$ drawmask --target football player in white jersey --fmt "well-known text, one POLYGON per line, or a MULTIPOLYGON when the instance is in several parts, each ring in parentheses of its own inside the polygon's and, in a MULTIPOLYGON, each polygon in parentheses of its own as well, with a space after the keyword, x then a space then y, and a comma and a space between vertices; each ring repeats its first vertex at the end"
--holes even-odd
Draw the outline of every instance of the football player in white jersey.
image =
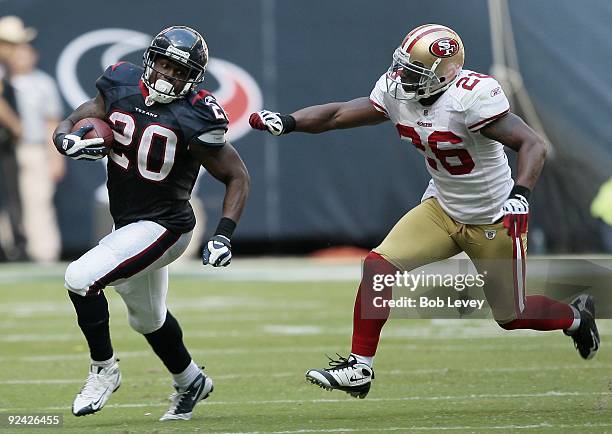
POLYGON ((562 330, 572 338, 583 359, 593 358, 599 346, 593 297, 581 294, 568 304, 540 295, 527 296, 524 291, 526 236, 529 213, 529 197, 543 167, 548 145, 517 116, 510 112, 509 103, 500 85, 493 77, 464 69, 464 48, 460 37, 450 28, 435 24, 426 24, 411 30, 394 53, 391 67, 379 79, 368 97, 304 108, 288 115, 263 110, 251 115, 250 123, 253 128, 279 135, 295 131, 311 133, 376 124, 391 120, 401 139, 410 143, 425 157, 425 164, 432 178, 419 205, 408 212, 394 227, 380 245, 367 254, 354 308, 352 347, 350 356, 331 361, 329 368, 308 370, 306 379, 328 390, 338 389, 363 399, 369 391, 374 375, 372 364, 382 328, 389 314, 389 307, 373 309, 373 296, 391 298, 391 286, 373 291, 374 276, 412 270, 426 264, 445 259, 465 251, 479 271, 488 270, 484 291, 496 322, 504 329, 562 330), (504 145, 518 153, 517 176, 512 180, 504 145))

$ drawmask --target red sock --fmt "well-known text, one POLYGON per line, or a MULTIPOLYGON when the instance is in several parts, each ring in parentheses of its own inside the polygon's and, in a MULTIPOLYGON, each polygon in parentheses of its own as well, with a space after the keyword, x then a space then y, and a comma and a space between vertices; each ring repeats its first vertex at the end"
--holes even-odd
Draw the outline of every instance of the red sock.
POLYGON ((375 291, 374 286, 374 275, 394 275, 399 270, 380 255, 371 251, 364 260, 363 275, 357 294, 354 307, 352 346, 351 353, 370 357, 375 355, 379 340, 381 331, 388 318, 391 309, 387 307, 375 307, 373 303, 374 297, 380 297, 387 300, 392 298, 392 287, 386 286, 381 290, 375 291))
POLYGON ((520 317, 510 322, 499 325, 506 330, 521 329, 530 329, 543 331, 554 330, 564 330, 569 328, 572 324, 574 320, 574 311, 568 304, 540 295, 534 295, 525 297, 525 307, 520 317))

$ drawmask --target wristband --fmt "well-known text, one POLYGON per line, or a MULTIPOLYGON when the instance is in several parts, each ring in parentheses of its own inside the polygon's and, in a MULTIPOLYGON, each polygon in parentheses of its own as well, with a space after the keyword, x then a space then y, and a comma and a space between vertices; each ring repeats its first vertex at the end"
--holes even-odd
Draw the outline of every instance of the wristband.
POLYGON ((296 126, 296 122, 294 117, 291 115, 283 115, 279 114, 279 118, 280 118, 283 125, 283 129, 282 133, 285 134, 289 133, 295 130, 296 126))
POLYGON ((228 240, 232 238, 231 237, 235 229, 237 224, 231 219, 226 217, 222 217, 219 222, 217 227, 213 235, 220 235, 225 236, 228 240))
POLYGON ((512 197, 516 195, 520 195, 524 197, 527 201, 529 198, 531 191, 529 188, 519 185, 515 184, 510 193, 510 197, 512 197))

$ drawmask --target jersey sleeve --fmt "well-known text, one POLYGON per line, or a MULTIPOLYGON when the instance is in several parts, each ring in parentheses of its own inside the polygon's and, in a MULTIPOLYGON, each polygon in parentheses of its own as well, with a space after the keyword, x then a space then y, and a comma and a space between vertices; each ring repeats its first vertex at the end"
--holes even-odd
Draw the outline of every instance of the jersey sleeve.
POLYGON ((206 91, 200 91, 190 100, 191 106, 190 115, 185 118, 185 134, 190 144, 194 143, 200 145, 216 147, 223 146, 226 141, 225 134, 228 129, 229 120, 224 110, 212 94, 206 91))
POLYGON ((498 81, 491 77, 486 77, 469 92, 473 92, 469 99, 465 114, 465 123, 470 132, 476 132, 490 123, 502 117, 508 113, 510 109, 509 101, 505 95, 501 86, 498 81))
POLYGON ((384 96, 386 92, 386 74, 383 74, 378 80, 372 90, 369 98, 371 103, 376 109, 384 114, 388 117, 388 112, 384 100, 384 96))

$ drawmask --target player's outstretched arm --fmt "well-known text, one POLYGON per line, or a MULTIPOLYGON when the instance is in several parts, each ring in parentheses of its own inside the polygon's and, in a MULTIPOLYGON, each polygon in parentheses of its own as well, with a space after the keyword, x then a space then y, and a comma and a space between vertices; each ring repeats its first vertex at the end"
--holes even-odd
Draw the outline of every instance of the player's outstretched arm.
POLYGON ((99 152, 103 139, 99 138, 84 140, 82 138, 92 127, 85 126, 76 131, 71 133, 73 126, 80 120, 90 117, 104 119, 106 115, 105 106, 102 96, 98 93, 96 97, 83 103, 76 109, 64 120, 59 123, 53 134, 53 142, 58 152, 76 159, 86 159, 95 160, 105 156, 99 152), (88 151, 88 147, 92 148, 91 152, 88 151))
POLYGON ((274 135, 286 134, 293 131, 312 133, 319 133, 331 130, 351 128, 382 123, 389 119, 374 107, 366 96, 345 102, 337 102, 303 108, 289 115, 285 115, 264 110, 252 114, 249 121, 252 128, 267 131, 274 135))
POLYGON ((225 184, 226 190, 223 205, 222 217, 213 236, 205 245, 202 255, 204 265, 221 266, 227 266, 230 262, 232 257, 231 248, 231 237, 243 211, 250 189, 250 177, 247 169, 235 148, 227 141, 222 147, 210 147, 195 144, 189 147, 192 153, 209 173, 225 184))
POLYGON ((482 128, 480 131, 483 135, 499 142, 513 150, 518 152, 516 185, 524 186, 530 190, 533 189, 542 170, 548 149, 547 143, 531 128, 518 116, 512 113, 508 113, 507 115, 482 128))

